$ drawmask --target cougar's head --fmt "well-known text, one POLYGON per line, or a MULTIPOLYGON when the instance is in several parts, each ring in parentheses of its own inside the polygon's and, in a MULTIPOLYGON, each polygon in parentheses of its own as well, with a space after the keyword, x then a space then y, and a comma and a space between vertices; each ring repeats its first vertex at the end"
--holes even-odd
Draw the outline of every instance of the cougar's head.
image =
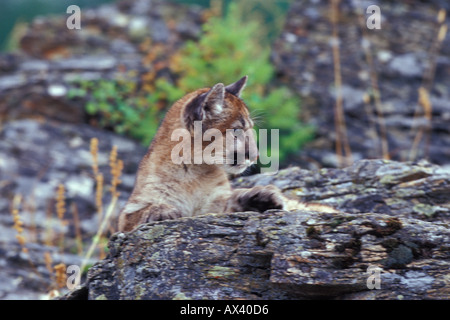
POLYGON ((258 153, 255 138, 254 124, 250 116, 249 110, 240 96, 247 82, 247 75, 236 82, 227 86, 221 83, 216 84, 211 88, 198 90, 196 95, 186 106, 183 113, 184 121, 187 129, 193 134, 194 140, 193 152, 195 157, 201 151, 203 163, 222 166, 226 172, 233 174, 238 174, 243 172, 248 167, 257 161, 258 153), (201 149, 198 146, 199 135, 201 135, 201 149))

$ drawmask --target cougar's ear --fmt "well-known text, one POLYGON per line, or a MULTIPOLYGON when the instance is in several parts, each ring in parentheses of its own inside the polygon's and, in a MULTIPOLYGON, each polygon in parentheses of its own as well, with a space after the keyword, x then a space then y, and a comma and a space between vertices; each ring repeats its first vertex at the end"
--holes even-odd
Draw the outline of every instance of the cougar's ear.
POLYGON ((234 83, 227 86, 225 88, 226 91, 238 97, 240 97, 242 92, 246 85, 248 78, 248 76, 244 76, 244 77, 234 83))
POLYGON ((223 110, 225 94, 225 86, 221 83, 219 83, 214 86, 206 94, 204 102, 202 106, 204 113, 204 117, 207 117, 219 114, 223 110))
POLYGON ((193 127, 195 121, 201 121, 206 119, 211 118, 221 113, 223 109, 224 104, 225 92, 225 86, 221 83, 219 83, 214 86, 207 92, 200 95, 193 99, 186 107, 184 116, 187 127, 193 127))

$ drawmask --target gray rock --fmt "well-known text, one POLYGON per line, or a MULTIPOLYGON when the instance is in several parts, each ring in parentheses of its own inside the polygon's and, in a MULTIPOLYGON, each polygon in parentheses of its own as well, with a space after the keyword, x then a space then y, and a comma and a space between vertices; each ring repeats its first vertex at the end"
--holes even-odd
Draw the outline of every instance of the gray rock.
POLYGON ((424 68, 420 61, 415 54, 409 53, 394 57, 390 62, 389 66, 395 73, 399 73, 399 76, 407 77, 416 77, 420 78, 423 74, 424 68))
POLYGON ((24 76, 20 75, 13 75, 9 76, 5 76, 0 79, 0 91, 7 90, 19 87, 27 82, 24 76))
POLYGON ((248 187, 263 182, 281 185, 286 195, 315 202, 326 203, 340 209, 341 213, 332 214, 319 212, 270 210, 263 213, 247 212, 228 214, 214 214, 146 224, 129 233, 116 233, 110 240, 108 257, 91 267, 86 281, 82 287, 65 295, 62 299, 305 299, 313 298, 348 299, 450 299, 450 283, 447 278, 450 258, 449 241, 450 198, 442 195, 449 193, 449 174, 427 163, 418 164, 363 160, 348 168, 311 171, 290 168, 271 176, 261 175, 240 178, 234 181, 235 186, 248 187), (429 206, 438 204, 443 210, 432 217, 419 213, 412 213, 411 208, 418 203, 429 206))
POLYGON ((96 56, 90 56, 82 58, 83 59, 77 58, 61 59, 55 62, 55 67, 61 71, 71 70, 92 71, 98 71, 111 70, 117 66, 117 62, 115 58, 111 56, 107 55, 100 55, 96 56))
MULTIPOLYGON (((438 46, 436 40, 440 26, 435 20, 440 9, 449 9, 448 1, 410 1, 406 3, 387 1, 376 2, 343 0, 339 2, 338 12, 339 18, 337 25, 340 56, 339 60, 344 114, 349 145, 355 161, 360 158, 383 158, 382 132, 385 125, 387 151, 391 159, 403 161, 425 159, 437 164, 447 164, 449 160, 450 145, 448 141, 450 127, 448 121, 450 94, 448 87, 450 80, 450 46, 449 33, 438 46), (364 13, 369 5, 379 5, 382 14, 381 29, 368 30, 364 21, 370 16, 364 13), (424 85, 429 91, 432 110, 431 122, 426 119, 423 107, 418 103, 418 89, 424 85), (376 109, 374 81, 379 91, 380 111, 376 109)), ((321 1, 306 1, 296 0, 291 5, 284 29, 273 48, 273 60, 280 75, 302 98, 302 110, 306 122, 316 125, 318 139, 307 145, 291 161, 303 167, 313 168, 315 162, 323 166, 343 166, 336 156, 337 132, 335 125, 336 92, 333 54, 330 44, 333 32, 333 25, 330 18, 331 2, 321 1)), ((450 23, 447 15, 444 25, 450 23)))

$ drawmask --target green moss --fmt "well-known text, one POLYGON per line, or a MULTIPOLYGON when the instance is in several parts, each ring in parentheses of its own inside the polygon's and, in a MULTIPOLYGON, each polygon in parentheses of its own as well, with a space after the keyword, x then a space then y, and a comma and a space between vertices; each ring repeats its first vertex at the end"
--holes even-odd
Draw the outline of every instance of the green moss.
POLYGON ((276 220, 275 223, 276 225, 283 226, 288 225, 288 222, 284 220, 276 220))
POLYGON ((429 205, 421 203, 414 206, 413 209, 414 212, 420 214, 425 215, 425 216, 430 218, 434 216, 436 212, 440 211, 438 210, 440 209, 435 206, 429 205))
POLYGON ((151 261, 158 261, 160 258, 160 253, 158 252, 156 252, 152 254, 149 259, 151 261))
POLYGON ((238 275, 239 274, 238 270, 232 268, 220 266, 215 266, 213 267, 207 271, 207 276, 208 278, 221 279, 234 277, 238 275))
POLYGON ((155 225, 148 230, 142 237, 147 240, 152 240, 156 239, 160 237, 165 234, 164 233, 165 229, 163 225, 160 224, 156 225, 155 225))
POLYGON ((398 198, 415 198, 426 195, 426 192, 423 190, 407 188, 397 188, 399 189, 395 190, 395 194, 394 196, 398 198))
POLYGON ((352 216, 334 216, 332 220, 331 221, 328 225, 332 228, 335 228, 340 225, 346 222, 348 222, 356 219, 356 217, 352 216))
POLYGON ((145 287, 138 284, 135 287, 135 295, 134 300, 142 300, 143 296, 144 295, 146 291, 145 287))
POLYGON ((181 293, 177 293, 172 299, 173 300, 191 300, 191 299, 187 297, 184 293, 180 292, 181 293))
POLYGON ((396 177, 392 175, 386 174, 385 176, 384 174, 380 180, 380 183, 383 184, 396 184, 397 182, 398 177, 396 177))

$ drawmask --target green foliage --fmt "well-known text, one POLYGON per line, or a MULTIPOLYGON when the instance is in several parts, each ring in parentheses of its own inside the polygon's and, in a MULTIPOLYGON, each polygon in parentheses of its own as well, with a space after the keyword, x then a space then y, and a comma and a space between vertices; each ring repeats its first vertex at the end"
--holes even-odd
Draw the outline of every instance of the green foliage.
POLYGON ((261 128, 274 129, 279 129, 279 153, 280 161, 283 161, 287 155, 297 152, 302 145, 311 139, 314 133, 313 127, 304 125, 298 118, 300 106, 300 99, 290 90, 284 86, 273 89, 268 93, 262 97, 255 94, 246 99, 249 101, 250 107, 255 105, 257 109, 264 111, 264 121, 260 126, 261 128))
POLYGON ((254 90, 260 90, 272 79, 274 70, 269 60, 270 48, 261 46, 258 40, 261 26, 255 21, 250 20, 244 23, 238 19, 239 15, 237 13, 238 7, 233 3, 229 6, 229 11, 224 18, 218 17, 211 18, 204 26, 204 33, 199 42, 188 42, 185 48, 181 53, 180 65, 181 77, 177 84, 182 90, 191 91, 209 84, 213 84, 218 82, 229 83, 234 82, 245 74, 249 75, 252 85, 256 86, 254 90))
POLYGON ((123 80, 114 81, 106 80, 101 80, 97 81, 79 81, 80 87, 69 92, 69 97, 84 96, 90 96, 86 105, 87 114, 98 116, 99 125, 106 128, 111 127, 116 132, 120 134, 125 134, 145 143, 149 142, 156 132, 160 120, 162 115, 156 108, 148 107, 155 105, 154 97, 150 95, 143 95, 136 94, 135 82, 123 80))

